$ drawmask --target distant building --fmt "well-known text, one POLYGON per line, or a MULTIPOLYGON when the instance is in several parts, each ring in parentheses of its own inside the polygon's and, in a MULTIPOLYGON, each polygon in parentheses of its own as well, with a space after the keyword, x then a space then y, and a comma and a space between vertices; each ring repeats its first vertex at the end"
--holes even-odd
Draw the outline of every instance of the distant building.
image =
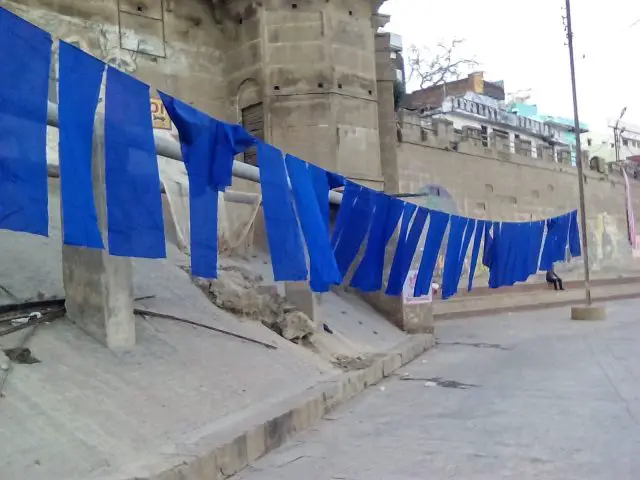
POLYGON ((498 142, 506 146, 511 152, 534 157, 540 156, 542 149, 550 148, 556 161, 558 157, 558 151, 564 150, 568 153, 571 144, 566 137, 566 125, 535 118, 538 109, 533 105, 523 105, 519 108, 527 115, 523 115, 516 111, 510 111, 505 104, 505 91, 503 82, 490 82, 485 80, 483 72, 476 72, 463 79, 415 91, 407 95, 406 103, 410 109, 416 110, 426 118, 444 118, 452 122, 456 133, 479 138, 484 146, 490 147, 492 142, 498 142))
MULTIPOLYGON (((616 144, 613 129, 606 133, 590 132, 581 138, 582 148, 589 152, 589 156, 592 168, 595 170, 598 162, 606 164, 611 163, 616 161, 616 144)), ((619 147, 618 155, 620 160, 625 161, 630 161, 640 165, 640 126, 634 125, 626 122, 620 124, 620 128, 618 132, 619 140, 619 147)))
POLYGON ((484 72, 474 72, 466 78, 437 85, 414 91, 407 95, 406 104, 407 108, 414 110, 428 110, 440 108, 447 97, 454 97, 463 96, 467 93, 472 93, 485 96, 494 100, 501 102, 505 100, 504 82, 491 82, 484 80, 484 72))

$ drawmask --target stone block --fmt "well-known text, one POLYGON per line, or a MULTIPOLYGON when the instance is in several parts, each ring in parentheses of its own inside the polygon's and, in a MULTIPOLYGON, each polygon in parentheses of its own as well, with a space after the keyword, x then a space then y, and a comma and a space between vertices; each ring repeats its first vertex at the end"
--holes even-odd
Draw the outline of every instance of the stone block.
POLYGON ((572 320, 585 321, 598 321, 606 319, 606 310, 604 306, 595 306, 575 306, 571 308, 571 316, 572 320))

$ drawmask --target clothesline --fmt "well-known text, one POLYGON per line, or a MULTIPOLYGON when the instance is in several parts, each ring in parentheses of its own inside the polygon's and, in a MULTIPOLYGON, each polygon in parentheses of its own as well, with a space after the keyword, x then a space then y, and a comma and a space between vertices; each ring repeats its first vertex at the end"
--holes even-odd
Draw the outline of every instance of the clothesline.
MULTIPOLYGON (((310 281, 311 290, 323 293, 351 276, 350 285, 368 293, 385 289, 389 295, 400 295, 426 227, 426 236, 414 296, 429 294, 433 272, 447 232, 442 297, 456 294, 467 252, 473 240, 470 290, 480 249, 483 244, 483 262, 490 270, 489 286, 496 287, 522 281, 550 262, 563 261, 569 241, 574 257, 580 254, 575 212, 541 222, 493 222, 468 218, 424 208, 367 188, 288 154, 250 135, 243 127, 218 120, 165 93, 158 92, 180 136, 180 149, 154 136, 150 113, 150 86, 67 43, 60 41, 58 126, 63 234, 65 245, 108 250, 111 255, 163 259, 166 255, 157 153, 184 160, 189 182, 192 275, 210 278, 217 277, 218 237, 218 196, 230 185, 235 172, 261 183, 267 237, 276 281, 310 281), (103 244, 94 202, 92 178, 92 147, 95 126, 104 126, 107 245, 103 244), (253 145, 258 147, 258 169, 234 162, 233 158, 253 145), (399 237, 388 280, 384 278, 386 250, 400 223, 399 237), (329 200, 340 198, 335 188, 345 187, 333 232, 329 220, 329 200), (104 121, 94 123, 103 77, 106 84, 104 121)), ((52 41, 51 35, 0 7, 0 162, 6 175, 0 176, 0 228, 41 235, 48 235, 48 208, 46 142, 46 123, 54 120, 55 110, 49 107, 48 91, 52 41)))

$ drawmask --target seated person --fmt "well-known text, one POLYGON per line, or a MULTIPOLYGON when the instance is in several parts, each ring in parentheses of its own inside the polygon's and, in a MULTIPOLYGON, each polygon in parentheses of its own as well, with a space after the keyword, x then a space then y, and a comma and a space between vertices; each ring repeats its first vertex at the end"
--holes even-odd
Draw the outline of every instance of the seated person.
POLYGON ((554 288, 554 290, 558 291, 559 290, 564 290, 562 279, 555 273, 553 265, 552 265, 550 269, 546 272, 546 282, 549 284, 553 284, 554 288))

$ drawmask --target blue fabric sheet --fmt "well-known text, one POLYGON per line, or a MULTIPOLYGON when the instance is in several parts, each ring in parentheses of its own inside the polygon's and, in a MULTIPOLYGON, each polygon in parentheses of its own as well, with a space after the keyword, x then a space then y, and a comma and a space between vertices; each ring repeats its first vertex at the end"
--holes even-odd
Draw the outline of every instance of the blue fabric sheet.
POLYGON ((467 286, 468 291, 472 291, 473 285, 474 277, 482 241, 484 235, 487 222, 482 220, 477 222, 475 236, 473 245, 470 265, 468 287, 467 286))
POLYGON ((105 127, 105 152, 106 192, 109 240, 109 253, 116 256, 154 258, 165 258, 166 253, 160 183, 150 110, 149 86, 128 75, 108 66, 107 73, 105 127))
POLYGON ((351 182, 347 182, 340 207, 338 213, 331 239, 331 244, 334 251, 339 241, 344 230, 347 225, 357 198, 362 188, 361 186, 351 182))
POLYGON ((579 211, 575 210, 570 213, 569 241, 570 253, 572 257, 576 258, 581 256, 581 242, 579 228, 578 217, 578 212, 579 211))
POLYGON ((406 279, 410 270, 412 261, 420 238, 428 217, 428 210, 424 208, 407 203, 404 209, 398 245, 392 264, 387 287, 386 295, 397 296, 401 295, 403 290, 406 279))
POLYGON ((489 287, 498 288, 505 286, 511 286, 518 282, 526 281, 535 270, 539 254, 540 236, 540 227, 539 222, 525 222, 521 223, 503 222, 499 228, 494 228, 492 259, 490 270, 489 287))
POLYGON ((570 222, 571 222, 570 213, 547 220, 547 235, 545 239, 544 246, 540 263, 540 271, 549 271, 555 262, 564 262, 566 258, 566 252, 569 234, 570 222))
POLYGON ((303 243, 292 200, 292 196, 287 179, 287 173, 281 151, 272 146, 259 141, 257 150, 266 230, 275 281, 302 281, 307 279, 308 273, 303 243))
POLYGON ((169 115, 179 132, 182 154, 189 180, 191 252, 191 273, 196 276, 207 278, 217 278, 218 240, 217 228, 218 224, 218 193, 231 184, 231 175, 234 156, 245 150, 254 143, 254 139, 240 126, 226 124, 215 119, 185 103, 162 92, 158 92, 169 115))
POLYGON ((354 203, 350 210, 348 217, 343 221, 345 222, 339 239, 334 249, 335 256, 342 278, 346 275, 351 265, 355 259, 366 236, 369 230, 373 211, 373 191, 365 187, 361 187, 354 203))
POLYGON ((483 257, 483 264, 489 268, 489 288, 498 288, 499 284, 499 265, 498 263, 501 259, 499 249, 503 246, 500 245, 502 224, 499 222, 492 222, 491 233, 487 240, 486 231, 485 229, 485 252, 487 262, 483 257))
POLYGON ((329 228, 329 215, 330 211, 329 202, 329 191, 333 189, 345 185, 345 180, 342 176, 325 170, 313 164, 308 164, 308 168, 311 172, 315 194, 317 197, 318 203, 322 217, 327 227, 327 231, 329 228))
POLYGON ((458 262, 458 269, 456 273, 456 289, 455 293, 457 293, 459 284, 461 279, 468 250, 476 228, 477 220, 473 219, 469 219, 466 226, 463 239, 462 245, 460 250, 460 254, 458 262))
POLYGON ((52 41, 50 35, 0 6, 0 228, 46 236, 48 235, 48 197, 46 143, 47 105, 52 41))
POLYGON ((414 297, 419 297, 430 293, 434 269, 442 243, 449 221, 450 215, 439 211, 430 211, 430 223, 425 242, 424 250, 419 269, 414 292, 414 297))
POLYGON ((531 255, 529 259, 529 264, 528 271, 530 276, 537 273, 540 259, 540 254, 544 233, 545 221, 534 221, 531 226, 530 247, 531 255))
MULTIPOLYGON (((310 286, 312 291, 320 293, 327 292, 331 284, 340 284, 342 280, 331 246, 326 224, 323 220, 318 200, 314 194, 314 186, 311 172, 305 162, 288 154, 285 159, 291 182, 292 189, 296 203, 297 212, 305 239, 310 260, 310 286)), ((325 201, 329 198, 325 196, 325 201)))
POLYGON ((453 296, 457 291, 457 273, 460 268, 460 254, 462 246, 464 233, 470 219, 453 215, 451 218, 451 224, 447 244, 445 255, 445 259, 442 283, 442 298, 447 299, 453 296))
POLYGON ((100 87, 105 66, 103 62, 87 54, 70 44, 60 41, 59 52, 59 152, 63 233, 64 244, 99 249, 104 248, 97 216, 92 181, 92 154, 94 123, 95 114, 98 103, 100 87))
POLYGON ((377 192, 374 199, 374 211, 364 256, 351 281, 351 286, 365 292, 375 292, 382 289, 383 274, 386 248, 396 228, 402 214, 405 202, 389 196, 382 192, 377 192))

